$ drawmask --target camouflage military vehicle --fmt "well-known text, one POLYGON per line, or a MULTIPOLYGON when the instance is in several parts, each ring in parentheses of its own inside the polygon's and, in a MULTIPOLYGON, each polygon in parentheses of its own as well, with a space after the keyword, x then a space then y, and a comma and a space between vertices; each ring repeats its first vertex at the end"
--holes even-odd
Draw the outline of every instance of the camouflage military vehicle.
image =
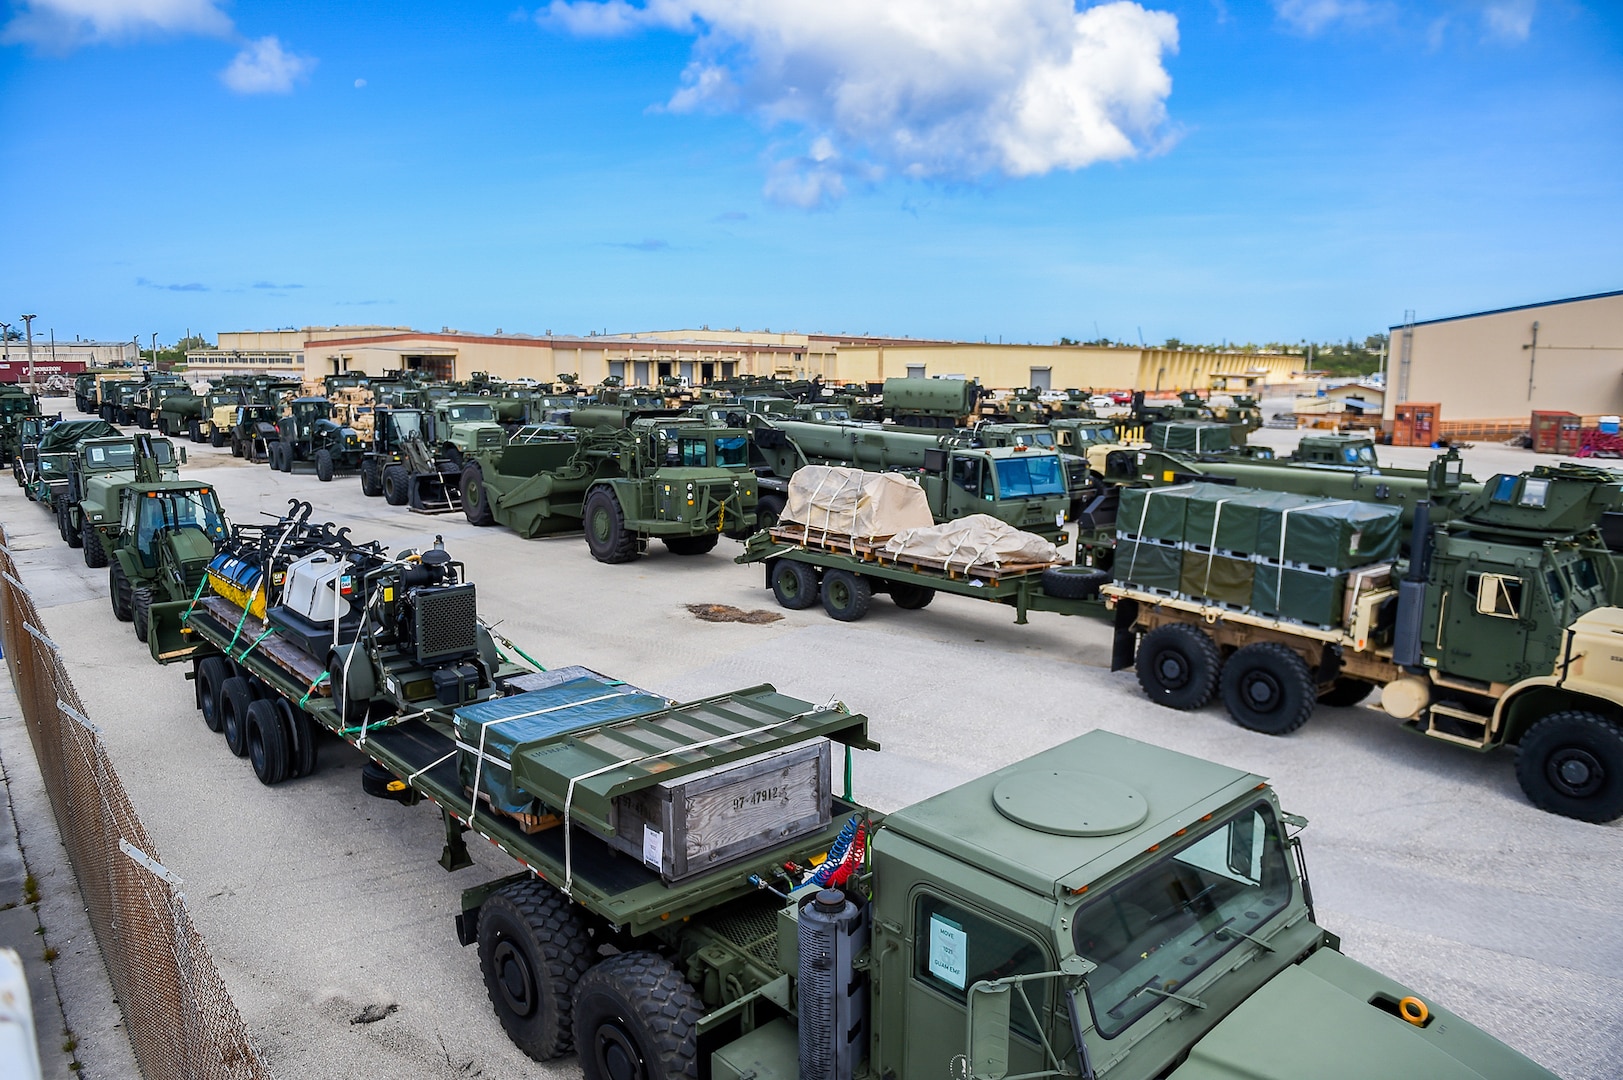
POLYGON ((107 562, 109 566, 109 596, 116 619, 133 622, 136 637, 143 642, 148 638, 150 611, 153 604, 187 600, 198 592, 218 543, 225 539, 228 526, 216 494, 209 485, 180 481, 147 481, 126 485, 120 492, 118 528, 106 530, 107 562))
POLYGON ((56 492, 53 501, 61 535, 71 546, 82 548, 86 565, 96 569, 107 565, 107 542, 117 538, 120 521, 120 506, 124 489, 141 480, 152 482, 178 477, 178 464, 184 461, 184 450, 178 451, 169 440, 142 435, 80 440, 68 462, 68 484, 56 492))
MULTIPOLYGON (((1378 689, 1383 712, 1417 735, 1480 752, 1515 745, 1517 778, 1530 802, 1552 812, 1596 823, 1623 818, 1623 660, 1611 644, 1623 627, 1623 610, 1614 606, 1615 561, 1599 525, 1623 492, 1623 477, 1605 470, 1565 465, 1494 477, 1433 517, 1428 500, 1416 507, 1407 556, 1398 556, 1395 536, 1383 561, 1364 566, 1336 561, 1370 541, 1373 506, 1336 498, 1290 504, 1290 524, 1275 527, 1278 543, 1249 561, 1228 557, 1220 523, 1199 531, 1200 549, 1170 556, 1193 560, 1212 591, 1236 573, 1255 575, 1250 595, 1199 595, 1171 580, 1151 580, 1157 560, 1170 553, 1163 538, 1135 541, 1135 568, 1117 551, 1114 583, 1101 590, 1116 610, 1115 669, 1132 666, 1150 699, 1175 709, 1198 709, 1218 696, 1235 722, 1254 731, 1283 736, 1305 725, 1318 704, 1352 706, 1378 689)), ((1221 501, 1231 524, 1249 498, 1264 495, 1279 516, 1279 494, 1232 486, 1188 485, 1186 504, 1221 501)), ((1181 489, 1148 489, 1135 528, 1155 529, 1148 501, 1181 489)), ((1397 507, 1379 507, 1397 528, 1402 519, 1397 507)))
POLYGON ((756 480, 748 459, 748 436, 743 430, 711 427, 696 418, 637 418, 626 428, 583 429, 576 433, 545 428, 525 429, 499 450, 482 452, 466 464, 461 481, 462 508, 475 525, 504 524, 526 538, 583 527, 594 558, 607 563, 632 562, 644 552, 649 538, 659 538, 674 555, 696 555, 711 551, 722 533, 745 534, 756 522, 756 480))

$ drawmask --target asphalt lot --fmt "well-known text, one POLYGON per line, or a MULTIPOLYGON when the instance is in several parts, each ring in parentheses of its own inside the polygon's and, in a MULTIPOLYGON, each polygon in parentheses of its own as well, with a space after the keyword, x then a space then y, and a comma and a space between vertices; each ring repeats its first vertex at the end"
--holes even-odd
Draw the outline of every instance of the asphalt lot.
MULTIPOLYGON (((677 698, 692 698, 765 682, 813 702, 837 698, 869 716, 884 753, 858 755, 856 794, 881 810, 891 810, 1098 726, 1273 777, 1286 808, 1312 819, 1304 842, 1321 924, 1341 935, 1347 955, 1402 980, 1571 1080, 1623 1076, 1623 823, 1600 827, 1544 814, 1523 800, 1509 753, 1480 755, 1410 736, 1373 708, 1323 709, 1296 735, 1279 739, 1240 730, 1216 704, 1196 714, 1171 713, 1144 700, 1131 673, 1109 674, 1106 625, 1038 613, 1020 628, 1009 610, 946 596, 924 612, 903 612, 881 599, 861 624, 836 624, 816 608, 764 625, 699 622, 685 607, 706 602, 777 611, 758 568, 733 565, 730 540, 707 557, 673 558, 656 543, 643 561, 619 567, 595 564, 579 535, 531 542, 454 517, 425 518, 362 496, 355 477, 285 476, 191 443, 185 475, 214 483, 234 520, 283 511, 291 497, 310 499, 322 515, 395 547, 421 545, 439 533, 479 587, 482 613, 547 666, 580 663, 677 698)), ((316 775, 268 789, 204 727, 181 669, 159 667, 108 607, 106 570, 92 570, 57 537, 52 520, 10 484, 0 485, 0 515, 21 569, 166 866, 183 878, 189 907, 260 1049, 279 1076, 577 1077, 574 1060, 539 1066, 511 1047, 490 1010, 473 950, 457 946, 452 923, 462 889, 513 868, 494 849, 475 849, 476 868, 449 875, 436 864, 443 832, 432 806, 407 808, 365 797, 358 783, 360 757, 337 742, 325 743, 316 775), (389 1014, 373 1023, 353 1022, 369 1005, 389 1014)), ((1487 447, 1465 455, 1477 477, 1543 460, 1523 451, 1487 447)))

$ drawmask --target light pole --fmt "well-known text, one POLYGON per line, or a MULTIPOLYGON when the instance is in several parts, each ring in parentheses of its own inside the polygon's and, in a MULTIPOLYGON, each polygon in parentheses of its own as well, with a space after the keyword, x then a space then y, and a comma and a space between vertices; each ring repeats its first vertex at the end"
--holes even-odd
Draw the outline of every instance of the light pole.
POLYGON ((5 362, 9 364, 9 345, 11 324, 0 322, 0 342, 3 342, 3 350, 5 362))
POLYGON ((21 316, 25 323, 30 393, 35 391, 33 348, 32 344, 31 327, 32 321, 38 316, 35 314, 25 314, 21 316))
POLYGON ((151 361, 153 369, 156 370, 157 366, 156 357, 156 332, 151 333, 151 361))

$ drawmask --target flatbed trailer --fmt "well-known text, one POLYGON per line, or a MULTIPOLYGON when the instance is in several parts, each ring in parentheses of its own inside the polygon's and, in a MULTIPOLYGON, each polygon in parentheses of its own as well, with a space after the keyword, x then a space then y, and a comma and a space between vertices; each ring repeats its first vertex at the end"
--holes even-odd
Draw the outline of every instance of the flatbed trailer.
POLYGON ((1030 611, 1109 618, 1098 591, 1111 575, 1089 568, 1030 564, 994 565, 889 554, 882 543, 785 524, 751 535, 736 563, 764 563, 767 585, 781 606, 792 609, 809 608, 821 599, 826 612, 839 621, 854 621, 865 616, 872 593, 888 593, 897 606, 910 611, 924 608, 941 592, 1014 607, 1017 625, 1025 625, 1030 611))
MULTIPOLYGON (((458 741, 449 708, 433 705, 414 715, 378 720, 346 718, 332 695, 325 668, 224 597, 208 595, 192 605, 155 606, 151 649, 159 663, 192 662, 191 680, 204 660, 219 656, 256 683, 255 692, 272 694, 388 771, 392 797, 410 804, 426 798, 441 810, 447 837, 440 862, 449 871, 471 866, 463 834, 471 830, 516 860, 524 871, 475 889, 464 901, 473 910, 488 893, 530 875, 546 880, 610 925, 636 935, 762 891, 751 879, 772 880, 787 861, 804 865, 828 850, 852 815, 871 813, 851 800, 849 788, 834 800, 830 826, 673 886, 656 871, 612 848, 605 839, 615 833, 610 808, 615 798, 655 784, 822 737, 856 749, 878 749, 867 737, 867 717, 788 698, 767 684, 720 695, 560 736, 534 748, 524 743, 512 753, 513 778, 553 806, 567 806, 568 829, 561 820, 536 825, 475 804, 460 775, 459 756, 480 749, 458 741)), ((504 663, 501 679, 532 672, 525 665, 504 663)), ((472 943, 475 927, 462 927, 463 944, 472 943)))

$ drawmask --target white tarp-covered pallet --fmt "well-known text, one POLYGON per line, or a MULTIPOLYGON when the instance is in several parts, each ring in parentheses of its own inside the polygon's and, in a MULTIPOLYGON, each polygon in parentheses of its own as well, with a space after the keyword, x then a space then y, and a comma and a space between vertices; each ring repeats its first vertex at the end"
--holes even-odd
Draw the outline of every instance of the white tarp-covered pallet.
POLYGON ((915 481, 894 473, 873 473, 854 468, 810 465, 797 470, 789 482, 787 504, 781 520, 803 526, 808 535, 838 536, 873 541, 934 523, 925 493, 915 481))
POLYGON ((940 564, 946 570, 966 570, 971 567, 1003 568, 1060 565, 1069 562, 1056 546, 1039 536, 1022 531, 994 517, 977 514, 942 524, 913 528, 897 533, 884 544, 884 553, 899 560, 915 559, 940 564))

